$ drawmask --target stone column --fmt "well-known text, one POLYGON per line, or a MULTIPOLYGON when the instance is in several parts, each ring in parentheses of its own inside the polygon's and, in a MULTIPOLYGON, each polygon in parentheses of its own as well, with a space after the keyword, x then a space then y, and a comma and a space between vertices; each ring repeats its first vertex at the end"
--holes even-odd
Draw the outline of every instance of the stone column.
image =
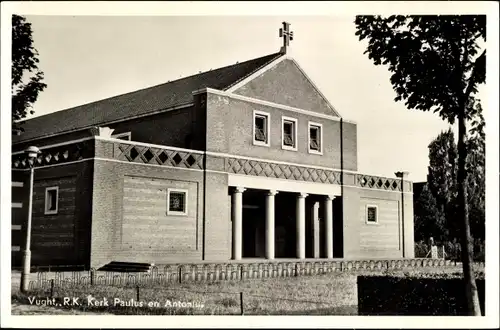
POLYGON ((274 190, 270 190, 267 194, 266 199, 266 258, 272 260, 275 256, 275 196, 278 192, 274 190))
POLYGON ((313 234, 314 240, 314 258, 320 258, 320 233, 319 212, 319 202, 315 202, 312 209, 313 234))
POLYGON ((242 260, 242 219, 243 199, 242 195, 246 188, 240 187, 235 187, 232 197, 232 207, 233 229, 233 260, 242 260))
POLYGON ((335 196, 327 195, 325 201, 325 229, 326 233, 325 238, 326 250, 326 254, 327 258, 333 258, 333 218, 332 201, 334 197, 335 196))
POLYGON ((306 193, 299 193, 297 196, 296 222, 296 228, 297 232, 296 239, 297 254, 297 258, 301 259, 305 259, 305 202, 305 198, 309 195, 306 193))

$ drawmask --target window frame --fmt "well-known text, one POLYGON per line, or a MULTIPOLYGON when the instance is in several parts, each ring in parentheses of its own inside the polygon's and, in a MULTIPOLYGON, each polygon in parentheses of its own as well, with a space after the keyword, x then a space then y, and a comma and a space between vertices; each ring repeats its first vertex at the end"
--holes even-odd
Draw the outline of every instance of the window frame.
POLYGON ((369 225, 378 225, 379 223, 379 218, 378 205, 371 204, 367 204, 366 206, 365 213, 365 223, 369 225), (368 214, 368 212, 369 208, 373 208, 375 209, 375 213, 376 221, 369 221, 368 214))
POLYGON ((44 208, 44 214, 47 215, 53 215, 58 214, 59 208, 58 209, 59 195, 59 186, 53 186, 49 187, 46 187, 45 191, 44 208), (50 190, 51 191, 55 191, 55 210, 49 210, 49 203, 48 205, 49 199, 48 200, 49 195, 50 190))
POLYGON ((187 189, 175 188, 168 188, 167 191, 167 215, 178 216, 187 216, 188 214, 188 198, 189 194, 187 189), (183 212, 179 211, 171 211, 170 208, 170 195, 172 192, 175 193, 183 193, 185 197, 184 204, 184 210, 183 212))
POLYGON ((111 137, 115 139, 121 139, 122 137, 126 137, 128 138, 127 141, 131 141, 131 132, 129 131, 130 132, 126 132, 113 135, 111 137))
POLYGON ((262 111, 256 110, 253 111, 253 115, 252 126, 253 124, 252 136, 253 144, 259 146, 264 146, 269 147, 271 138, 270 135, 270 129, 271 117, 270 113, 262 111), (256 128, 256 121, 257 116, 261 116, 266 118, 266 136, 267 138, 265 142, 256 140, 255 138, 256 128))
POLYGON ((308 132, 307 130, 308 138, 308 152, 311 154, 323 155, 323 125, 320 123, 309 121, 308 124, 308 132), (311 149, 311 134, 310 132, 312 127, 317 127, 319 130, 319 150, 311 149))
POLYGON ((298 138, 297 140, 298 134, 298 128, 297 130, 298 125, 298 121, 297 119, 292 117, 282 116, 282 125, 281 123, 282 129, 281 139, 282 141, 282 149, 287 150, 293 151, 297 151, 298 149, 298 138), (285 132, 284 128, 285 122, 289 122, 293 123, 293 146, 291 146, 285 145, 285 132))

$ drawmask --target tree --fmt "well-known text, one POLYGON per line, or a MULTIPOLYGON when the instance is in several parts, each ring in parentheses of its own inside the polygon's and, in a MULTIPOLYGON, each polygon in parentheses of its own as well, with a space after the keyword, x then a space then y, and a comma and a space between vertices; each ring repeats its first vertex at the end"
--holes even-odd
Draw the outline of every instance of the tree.
POLYGON ((44 73, 38 69, 39 60, 37 51, 34 47, 33 42, 31 24, 27 22, 25 18, 17 15, 12 15, 12 75, 11 79, 12 103, 12 134, 19 134, 24 130, 21 126, 21 120, 25 118, 29 113, 33 114, 33 103, 37 100, 39 93, 45 89, 47 85, 43 81, 44 73))
POLYGON ((457 16, 410 16, 394 15, 389 17, 371 16, 356 16, 356 34, 360 40, 368 39, 368 46, 366 52, 375 65, 386 65, 392 74, 390 80, 396 95, 395 101, 404 101, 407 108, 425 111, 432 111, 451 124, 458 120, 458 168, 457 175, 458 185, 457 198, 461 227, 462 261, 468 307, 470 315, 481 315, 472 262, 473 254, 470 230, 466 183, 467 179, 466 162, 467 155, 466 136, 466 121, 476 114, 479 101, 475 98, 478 85, 485 82, 486 49, 478 56, 480 49, 480 43, 486 40, 486 16, 461 15, 457 16))
POLYGON ((441 132, 429 145, 429 161, 427 183, 429 189, 436 201, 436 206, 445 219, 446 234, 442 238, 447 240, 453 237, 457 237, 457 227, 454 219, 456 219, 457 191, 457 148, 453 132, 450 127, 446 132, 441 132))
MULTIPOLYGON (((435 212, 434 207, 445 217, 444 230, 445 234, 442 239, 451 241, 459 237, 459 229, 455 220, 458 216, 457 194, 458 188, 457 175, 457 149, 454 132, 450 129, 439 134, 429 145, 429 163, 427 180, 426 184, 435 202, 435 207, 425 203, 415 209, 415 215, 416 219, 429 212, 435 212)), ((470 224, 472 236, 480 242, 484 241, 484 229, 485 215, 484 211, 485 185, 485 165, 484 120, 480 106, 478 104, 477 114, 472 120, 467 140, 467 154, 466 169, 468 173, 467 186, 468 205, 470 212, 470 224)), ((420 235, 429 236, 430 225, 426 225, 420 235)), ((419 205, 417 199, 415 205, 419 205)))
POLYGON ((437 205, 436 200, 430 190, 428 184, 425 184, 420 193, 418 198, 415 202, 415 239, 418 241, 427 241, 431 237, 438 239, 442 241, 448 234, 445 222, 445 217, 443 212, 437 205))
POLYGON ((467 166, 468 180, 467 184, 468 190, 468 202, 470 210, 470 219, 471 231, 474 237, 481 241, 485 240, 485 135, 484 131, 485 123, 480 104, 478 104, 476 109, 478 114, 472 121, 467 144, 468 156, 466 166, 467 166))

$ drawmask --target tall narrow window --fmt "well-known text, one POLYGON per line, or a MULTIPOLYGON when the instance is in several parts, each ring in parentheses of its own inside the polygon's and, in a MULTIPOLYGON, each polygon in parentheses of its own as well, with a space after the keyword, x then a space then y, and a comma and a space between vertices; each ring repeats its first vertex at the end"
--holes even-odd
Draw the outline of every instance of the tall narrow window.
POLYGON ((58 212, 58 188, 57 186, 55 187, 50 187, 46 188, 45 193, 45 214, 57 214, 58 212))
POLYGON ((370 224, 374 224, 378 223, 378 219, 377 206, 375 205, 367 205, 366 210, 366 223, 370 224))
POLYGON ((317 123, 311 123, 310 121, 309 126, 309 152, 311 153, 322 154, 322 125, 317 123))
POLYGON ((282 148, 288 150, 297 150, 297 122, 296 118, 282 117, 282 148))
POLYGON ((264 112, 254 111, 254 134, 253 141, 255 145, 269 146, 269 132, 270 134, 269 127, 269 114, 264 112))

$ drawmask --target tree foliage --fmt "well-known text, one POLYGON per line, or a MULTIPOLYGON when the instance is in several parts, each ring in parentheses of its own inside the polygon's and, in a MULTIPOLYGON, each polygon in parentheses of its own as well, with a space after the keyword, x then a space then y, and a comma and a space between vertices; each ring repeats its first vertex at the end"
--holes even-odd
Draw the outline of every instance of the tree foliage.
POLYGON ((18 15, 12 15, 12 74, 11 81, 12 103, 12 126, 13 134, 18 134, 23 131, 20 121, 29 115, 34 113, 33 106, 38 97, 39 93, 45 89, 47 85, 43 82, 44 74, 38 67, 39 60, 38 53, 33 44, 31 24, 23 17, 18 15))
POLYGON ((480 240, 484 241, 485 237, 485 135, 484 131, 485 123, 480 104, 478 104, 476 110, 478 114, 473 120, 471 124, 470 134, 467 141, 467 158, 466 169, 468 173, 467 181, 468 193, 468 201, 470 213, 470 223, 472 236, 480 240))
POLYGON ((448 131, 442 132, 429 144, 429 161, 427 183, 432 194, 436 200, 437 207, 446 219, 445 223, 446 231, 445 239, 450 239, 458 236, 458 227, 456 222, 458 185, 457 184, 457 164, 458 152, 453 131, 450 128, 448 131))
POLYGON ((408 109, 437 112, 441 118, 452 124, 457 120, 458 126, 457 209, 457 220, 460 224, 460 236, 462 244, 462 260, 468 306, 471 315, 480 315, 479 302, 472 264, 472 239, 470 231, 467 179, 468 173, 466 164, 469 144, 466 139, 467 133, 466 122, 477 115, 479 102, 476 98, 478 84, 485 83, 486 69, 486 48, 479 54, 482 42, 486 40, 486 16, 459 15, 451 16, 436 15, 416 16, 393 15, 385 18, 378 16, 357 16, 355 21, 358 39, 369 41, 366 52, 375 65, 386 65, 391 73, 390 81, 396 94, 395 101, 403 101, 408 109))
POLYGON ((443 211, 438 206, 435 197, 431 192, 428 184, 425 184, 416 201, 415 202, 415 241, 423 241, 427 242, 430 237, 432 237, 440 241, 446 240, 448 234, 445 222, 445 216, 443 211))
MULTIPOLYGON (((396 93, 396 101, 405 101, 405 105, 410 109, 436 112, 444 119, 453 124, 457 116, 457 110, 464 104, 475 104, 474 95, 477 91, 477 85, 485 81, 485 49, 474 62, 474 58, 478 53, 480 40, 486 40, 486 16, 445 16, 441 15, 411 16, 394 15, 387 18, 376 16, 358 16, 355 21, 358 35, 360 40, 368 39, 368 46, 366 52, 375 65, 387 65, 390 72, 392 71, 391 82, 396 93)), ((469 118, 475 114, 474 107, 470 106, 467 113, 469 118)))
MULTIPOLYGON (((458 185, 457 176, 457 149, 454 132, 450 129, 439 134, 429 145, 429 161, 427 181, 423 191, 415 202, 415 230, 416 240, 427 240, 430 236, 443 241, 452 241, 459 238, 459 227, 457 221, 459 209, 457 198, 458 185), (427 223, 430 221, 435 223, 427 223)), ((473 120, 467 141, 468 151, 466 167, 468 174, 467 180, 468 202, 470 213, 471 233, 474 238, 484 242, 485 235, 484 229, 485 219, 485 167, 484 120, 481 109, 479 107, 478 114, 473 120)))

